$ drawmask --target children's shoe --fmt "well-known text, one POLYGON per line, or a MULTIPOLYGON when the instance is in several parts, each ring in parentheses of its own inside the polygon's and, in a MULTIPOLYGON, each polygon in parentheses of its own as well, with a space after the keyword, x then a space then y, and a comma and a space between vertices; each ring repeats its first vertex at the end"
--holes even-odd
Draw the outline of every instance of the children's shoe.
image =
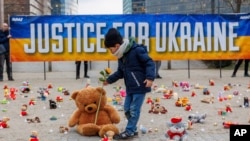
POLYGON ((136 136, 138 136, 138 132, 132 133, 134 134, 129 134, 125 131, 119 134, 114 136, 113 138, 116 140, 124 140, 132 138, 136 136))

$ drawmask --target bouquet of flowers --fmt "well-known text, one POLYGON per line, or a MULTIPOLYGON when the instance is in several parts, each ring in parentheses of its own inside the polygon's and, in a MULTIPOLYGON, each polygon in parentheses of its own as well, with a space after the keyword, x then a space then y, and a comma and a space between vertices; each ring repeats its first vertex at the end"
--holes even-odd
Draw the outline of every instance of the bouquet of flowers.
POLYGON ((111 73, 112 72, 110 68, 107 68, 105 69, 101 71, 100 70, 101 78, 100 76, 99 81, 104 82, 105 82, 108 77, 111 73))

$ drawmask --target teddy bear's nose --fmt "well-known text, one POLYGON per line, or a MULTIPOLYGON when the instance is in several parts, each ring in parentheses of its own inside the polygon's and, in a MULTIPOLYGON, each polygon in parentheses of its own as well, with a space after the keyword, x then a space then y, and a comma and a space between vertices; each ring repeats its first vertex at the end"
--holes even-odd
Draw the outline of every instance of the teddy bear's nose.
POLYGON ((89 110, 87 111, 90 111, 94 108, 91 107, 86 108, 89 110))

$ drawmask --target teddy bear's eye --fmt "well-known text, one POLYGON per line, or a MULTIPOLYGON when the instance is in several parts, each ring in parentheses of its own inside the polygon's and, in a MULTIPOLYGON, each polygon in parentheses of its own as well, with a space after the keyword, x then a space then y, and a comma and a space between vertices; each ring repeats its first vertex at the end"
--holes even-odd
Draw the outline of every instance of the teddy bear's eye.
POLYGON ((85 103, 84 107, 88 106, 86 105, 85 103))
POLYGON ((94 102, 95 105, 97 102, 94 102))

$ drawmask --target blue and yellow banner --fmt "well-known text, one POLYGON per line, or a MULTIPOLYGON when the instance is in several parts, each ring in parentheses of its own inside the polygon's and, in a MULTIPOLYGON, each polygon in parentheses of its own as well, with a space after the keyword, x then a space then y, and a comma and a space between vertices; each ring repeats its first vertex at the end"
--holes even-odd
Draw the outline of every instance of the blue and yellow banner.
POLYGON ((113 60, 117 59, 104 47, 104 37, 109 28, 113 27, 118 29, 125 38, 135 37, 138 43, 146 45, 150 56, 155 60, 206 60, 229 59, 250 59, 250 14, 233 14, 217 15, 209 14, 203 15, 195 14, 191 15, 183 14, 148 14, 134 15, 84 15, 30 16, 11 16, 10 21, 11 33, 12 37, 10 41, 11 51, 11 61, 52 61, 99 60, 113 60))

